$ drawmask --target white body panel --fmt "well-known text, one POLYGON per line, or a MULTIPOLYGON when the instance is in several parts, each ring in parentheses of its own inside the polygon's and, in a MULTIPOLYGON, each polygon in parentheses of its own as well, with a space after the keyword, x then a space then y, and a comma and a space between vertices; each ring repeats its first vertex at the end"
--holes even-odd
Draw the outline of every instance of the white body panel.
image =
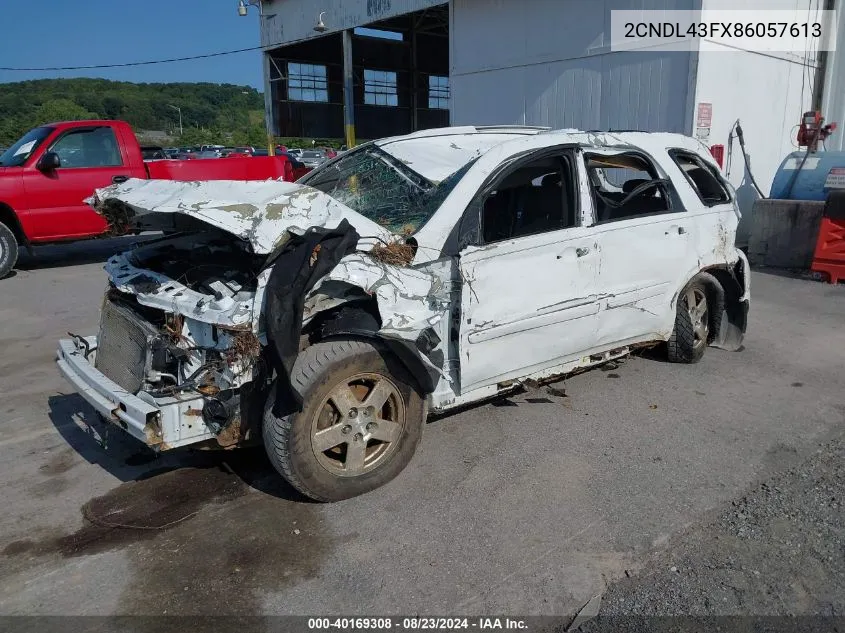
MULTIPOLYGON (((377 145, 434 176, 448 174, 475 160, 433 214, 413 235, 419 247, 410 266, 380 262, 370 240, 362 240, 359 251, 347 255, 305 295, 303 323, 350 300, 349 296, 371 297, 382 320, 378 336, 413 346, 425 368, 439 380, 429 397, 432 410, 442 410, 492 396, 523 381, 542 379, 597 364, 627 353, 629 345, 667 340, 673 330, 678 293, 700 271, 719 266, 739 284, 737 300, 748 309, 748 262, 732 244, 739 216, 728 184, 729 201, 707 207, 668 152, 678 148, 713 166, 708 150, 691 138, 673 134, 511 131, 458 128, 379 141, 377 145), (574 189, 561 198, 579 206, 568 221, 572 226, 484 243, 480 228, 475 241, 461 247, 454 236, 493 185, 536 157, 568 157, 563 173, 574 189), (584 154, 649 156, 658 182, 667 183, 673 200, 670 210, 599 223, 584 154), (434 344, 423 353, 418 342, 423 335, 434 344)), ((311 186, 271 183, 170 183, 151 190, 147 183, 128 183, 98 191, 93 201, 104 214, 122 206, 146 221, 185 215, 226 232, 250 246, 253 256, 265 253, 312 226, 334 227, 345 218, 363 233, 389 240, 402 239, 311 186)), ((184 317, 183 342, 191 348, 226 354, 237 333, 251 330, 264 346, 268 341, 261 329, 268 280, 275 263, 256 276, 256 287, 224 298, 199 293, 186 285, 135 266, 129 253, 111 258, 106 268, 117 291, 132 295, 140 304, 184 317)), ((78 346, 65 341, 59 353, 63 373, 100 409, 126 401, 159 404, 142 390, 137 396, 113 390, 88 363, 78 346)), ((201 400, 201 393, 186 391, 177 408, 171 407, 158 418, 207 438, 210 431, 182 405, 201 400)), ((236 368, 217 377, 219 389, 236 389, 252 379, 252 373, 230 355, 229 364, 236 368)), ((139 406, 139 418, 127 421, 140 435, 154 412, 139 406)), ((163 423, 166 445, 188 443, 183 429, 178 436, 163 423)))

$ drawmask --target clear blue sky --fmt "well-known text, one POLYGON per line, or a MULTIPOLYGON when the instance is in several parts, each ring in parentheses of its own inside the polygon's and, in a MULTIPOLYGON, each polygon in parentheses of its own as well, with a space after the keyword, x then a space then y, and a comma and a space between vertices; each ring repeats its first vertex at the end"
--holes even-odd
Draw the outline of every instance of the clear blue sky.
MULTIPOLYGON (((39 0, 2 0, 3 34, 0 38, 0 67, 23 67, 73 66, 140 61, 195 55, 259 45, 259 16, 254 6, 247 17, 237 16, 237 0, 39 0)), ((247 52, 234 55, 201 60, 118 69, 58 72, 20 72, 0 71, 0 82, 59 77, 95 77, 134 82, 169 82, 178 81, 228 83, 263 88, 260 52, 247 52)))

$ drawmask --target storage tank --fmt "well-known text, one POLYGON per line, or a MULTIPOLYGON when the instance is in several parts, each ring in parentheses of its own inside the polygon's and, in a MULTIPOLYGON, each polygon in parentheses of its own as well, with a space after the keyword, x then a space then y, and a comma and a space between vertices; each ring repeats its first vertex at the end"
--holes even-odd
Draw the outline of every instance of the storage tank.
POLYGON ((804 150, 790 153, 781 164, 774 177, 769 198, 776 199, 809 200, 824 201, 831 190, 845 189, 845 151, 823 151, 807 154, 804 150))

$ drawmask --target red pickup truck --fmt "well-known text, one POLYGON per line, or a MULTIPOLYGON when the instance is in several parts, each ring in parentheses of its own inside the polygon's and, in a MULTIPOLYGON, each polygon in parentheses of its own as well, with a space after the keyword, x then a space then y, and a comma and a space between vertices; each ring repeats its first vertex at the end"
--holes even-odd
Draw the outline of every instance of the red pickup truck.
POLYGON ((133 178, 187 181, 212 180, 261 180, 274 179, 295 180, 293 166, 286 156, 240 157, 224 160, 168 160, 144 162, 139 144, 129 124, 121 121, 90 120, 54 123, 33 128, 0 156, 0 279, 6 276, 16 263, 19 245, 29 249, 34 245, 62 241, 77 240, 104 235, 109 230, 106 221, 84 202, 96 189, 133 178))

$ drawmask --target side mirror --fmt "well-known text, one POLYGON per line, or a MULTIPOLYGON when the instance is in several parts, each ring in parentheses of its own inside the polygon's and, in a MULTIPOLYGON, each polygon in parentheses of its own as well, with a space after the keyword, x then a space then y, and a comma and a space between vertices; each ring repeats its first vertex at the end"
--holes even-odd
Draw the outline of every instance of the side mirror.
POLYGON ((59 155, 54 152, 46 152, 37 163, 37 168, 41 171, 51 171, 61 167, 61 161, 59 155))

